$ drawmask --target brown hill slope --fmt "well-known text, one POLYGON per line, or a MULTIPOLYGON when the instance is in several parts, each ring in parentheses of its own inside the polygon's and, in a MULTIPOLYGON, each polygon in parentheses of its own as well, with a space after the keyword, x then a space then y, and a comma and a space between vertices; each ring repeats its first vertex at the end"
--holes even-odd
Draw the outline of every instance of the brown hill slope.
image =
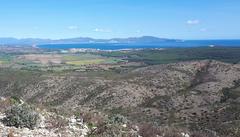
POLYGON ((41 104, 70 112, 86 108, 95 109, 109 113, 120 113, 126 116, 130 119, 136 122, 149 122, 164 126, 180 126, 189 127, 193 129, 199 129, 210 130, 224 133, 228 130, 235 130, 231 127, 239 127, 236 124, 239 119, 240 107, 239 108, 240 100, 240 65, 236 65, 213 61, 206 60, 202 61, 184 62, 179 63, 163 65, 152 66, 136 69, 132 71, 112 76, 110 75, 85 75, 75 72, 63 74, 42 74, 31 72, 30 74, 25 72, 15 73, 11 75, 7 72, 1 73, 0 82, 0 91, 1 96, 18 95, 29 102, 41 104), (223 130, 220 130, 221 127, 227 127, 223 130), (7 77, 8 74, 12 77, 7 77))

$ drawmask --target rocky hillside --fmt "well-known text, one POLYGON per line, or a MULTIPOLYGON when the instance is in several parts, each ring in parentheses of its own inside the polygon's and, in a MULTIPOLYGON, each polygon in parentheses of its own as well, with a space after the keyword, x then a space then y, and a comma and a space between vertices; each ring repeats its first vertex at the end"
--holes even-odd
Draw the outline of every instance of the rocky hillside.
POLYGON ((127 72, 121 73, 117 75, 102 75, 84 74, 75 72, 60 74, 51 73, 47 74, 42 74, 34 72, 19 72, 12 74, 8 71, 1 72, 0 81, 0 96, 9 96, 16 95, 31 103, 38 104, 59 110, 67 112, 74 112, 82 110, 97 110, 109 114, 121 114, 127 117, 132 121, 138 123, 149 122, 158 126, 164 126, 185 127, 194 130, 200 130, 217 134, 225 135, 229 133, 235 133, 240 127, 237 123, 240 119, 239 115, 240 111, 240 64, 229 64, 216 61, 204 60, 205 61, 182 62, 173 64, 150 66, 144 68, 140 68, 127 72), (220 129, 224 126, 224 130, 220 129), (11 77, 6 77, 8 75, 11 77))
POLYGON ((160 136, 165 137, 173 137, 171 136, 180 137, 194 137, 197 135, 205 135, 201 133, 192 133, 186 130, 180 129, 162 128, 155 127, 149 124, 142 125, 138 125, 134 124, 122 115, 114 115, 106 117, 106 115, 95 112, 93 116, 88 112, 83 113, 80 115, 75 115, 68 117, 51 112, 48 112, 44 109, 37 108, 36 106, 32 106, 26 103, 22 100, 15 97, 9 97, 7 98, 1 97, 0 102, 0 136, 3 137, 68 137, 156 137, 160 136))
POLYGON ((1 103, 0 108, 1 108, 0 115, 0 136, 3 137, 33 137, 35 136, 40 137, 44 137, 49 136, 47 137, 72 136, 76 136, 83 137, 87 135, 90 130, 86 124, 87 123, 84 123, 82 118, 77 118, 74 116, 70 117, 66 117, 52 113, 48 112, 44 109, 34 108, 36 109, 31 110, 29 106, 22 101, 18 104, 15 98, 7 98, 1 97, 0 102, 1 103))

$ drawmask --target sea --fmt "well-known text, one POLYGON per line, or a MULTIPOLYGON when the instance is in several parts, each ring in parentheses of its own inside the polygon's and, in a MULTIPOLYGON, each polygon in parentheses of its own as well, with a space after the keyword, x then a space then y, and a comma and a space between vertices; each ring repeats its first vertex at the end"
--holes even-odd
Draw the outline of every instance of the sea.
POLYGON ((108 50, 115 50, 134 49, 147 49, 166 48, 182 48, 201 47, 240 47, 240 40, 187 40, 185 41, 169 41, 157 43, 153 43, 137 44, 129 44, 109 43, 99 43, 73 44, 51 44, 41 45, 37 45, 37 47, 47 49, 70 49, 74 48, 81 49, 89 49, 108 50))

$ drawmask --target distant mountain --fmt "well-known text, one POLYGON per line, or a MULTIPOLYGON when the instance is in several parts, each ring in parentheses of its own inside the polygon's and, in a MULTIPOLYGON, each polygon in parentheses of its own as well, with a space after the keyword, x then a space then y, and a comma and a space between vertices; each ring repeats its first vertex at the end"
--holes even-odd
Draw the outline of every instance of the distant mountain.
POLYGON ((34 45, 43 44, 50 43, 54 40, 47 39, 44 39, 30 38, 23 39, 9 38, 0 38, 0 45, 34 45))
POLYGON ((155 43, 159 43, 169 41, 173 42, 179 40, 171 39, 161 38, 150 36, 144 36, 142 37, 138 37, 122 38, 104 39, 96 39, 87 37, 83 37, 66 39, 59 39, 55 40, 49 39, 28 38, 24 39, 8 38, 0 38, 0 45, 34 45, 51 44, 74 44, 99 43, 116 43, 139 44, 144 44, 151 43, 151 44, 155 43))
POLYGON ((159 43, 169 41, 178 41, 174 39, 159 38, 157 37, 148 36, 144 36, 142 37, 137 37, 125 38, 121 38, 123 39, 119 38, 111 39, 111 41, 116 41, 118 43, 159 43))

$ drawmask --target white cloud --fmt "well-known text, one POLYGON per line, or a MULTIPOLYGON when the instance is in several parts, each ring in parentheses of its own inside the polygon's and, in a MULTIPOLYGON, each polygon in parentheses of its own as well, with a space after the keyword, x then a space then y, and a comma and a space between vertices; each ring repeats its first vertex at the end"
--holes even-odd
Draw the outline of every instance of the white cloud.
POLYGON ((76 30, 80 27, 76 26, 68 26, 68 29, 72 30, 76 30))
POLYGON ((95 28, 94 31, 97 32, 112 32, 112 30, 106 29, 95 28))
POLYGON ((187 23, 189 25, 196 25, 200 23, 200 21, 196 19, 194 20, 188 20, 187 23))

